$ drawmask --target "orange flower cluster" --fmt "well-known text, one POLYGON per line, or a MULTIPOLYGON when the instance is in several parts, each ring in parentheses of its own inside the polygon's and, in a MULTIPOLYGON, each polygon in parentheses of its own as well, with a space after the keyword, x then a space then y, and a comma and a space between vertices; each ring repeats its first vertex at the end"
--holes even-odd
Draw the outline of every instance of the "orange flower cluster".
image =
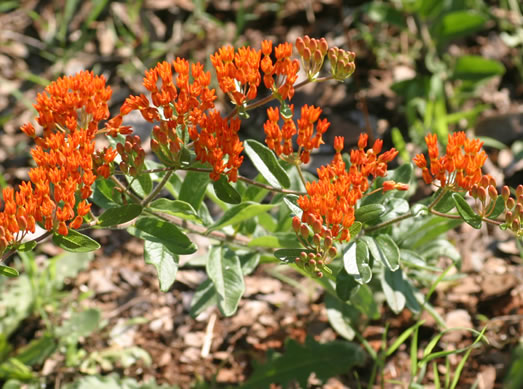
POLYGON ((292 98, 294 94, 294 84, 297 80, 300 67, 298 59, 291 60, 292 50, 292 44, 287 42, 276 46, 274 50, 276 61, 273 63, 270 56, 272 52, 272 41, 264 40, 262 43, 262 52, 264 56, 261 62, 261 68, 264 74, 263 80, 266 88, 278 93, 283 100, 292 98))
POLYGON ((0 252, 4 250, 8 245, 19 242, 30 232, 34 232, 36 223, 41 223, 49 231, 55 230, 62 235, 68 235, 68 228, 78 228, 91 207, 87 200, 92 192, 91 186, 98 176, 108 177, 110 171, 109 166, 116 154, 113 149, 107 148, 95 155, 95 139, 99 122, 109 116, 108 103, 112 93, 110 87, 105 85, 105 78, 86 71, 72 76, 63 77, 50 84, 43 93, 38 95, 35 107, 38 112, 37 122, 43 127, 43 135, 38 137, 32 124, 27 124, 22 127, 22 131, 35 140, 36 145, 31 152, 37 167, 29 171, 30 182, 22 182, 16 193, 11 187, 3 190, 4 207, 0 215, 0 252))
MULTIPOLYGON (((325 119, 318 120, 322 110, 318 107, 304 105, 301 109, 301 116, 297 121, 297 127, 292 119, 280 114, 280 109, 271 107, 267 109, 268 120, 264 123, 264 129, 266 136, 266 145, 278 155, 290 156, 293 152, 292 138, 297 132, 298 136, 296 141, 299 147, 298 156, 303 163, 308 163, 310 160, 310 154, 313 149, 317 148, 324 143, 322 137, 331 124, 325 119), (279 125, 280 116, 285 121, 281 129, 279 125)), ((291 104, 290 108, 293 114, 295 109, 291 104)))
POLYGON ((249 47, 241 47, 236 52, 232 46, 224 46, 215 53, 210 58, 216 72, 220 88, 231 97, 232 102, 240 107, 248 100, 253 100, 257 95, 257 89, 260 83, 261 79, 259 70, 261 54, 259 50, 258 51, 249 47))
POLYGON ((209 163, 213 168, 213 172, 209 175, 212 180, 218 180, 221 174, 227 174, 229 181, 236 182, 238 175, 238 170, 243 161, 243 156, 239 156, 243 149, 243 144, 239 139, 237 133, 240 128, 240 120, 236 118, 228 119, 222 118, 218 111, 213 110, 208 115, 204 115, 199 124, 202 129, 199 134, 194 127, 190 131, 190 135, 194 142, 195 152, 199 161, 209 163))
MULTIPOLYGON (((216 97, 215 90, 209 87, 211 79, 209 72, 204 72, 200 63, 190 65, 186 60, 178 58, 171 64, 164 61, 145 73, 144 85, 151 93, 152 107, 146 95, 128 97, 121 109, 119 117, 123 117, 134 110, 139 110, 146 121, 160 123, 153 128, 151 148, 165 164, 176 165, 180 163, 182 145, 186 144, 189 138, 193 141, 197 160, 211 164, 213 168, 212 179, 217 181, 221 174, 227 174, 230 181, 237 181, 237 171, 244 158, 239 156, 244 147, 237 134, 241 123, 238 119, 228 120, 222 118, 218 112, 212 110, 216 97), (173 67, 177 75, 173 81, 173 67)), ((225 59, 229 52, 228 48, 223 48, 219 51, 225 59)), ((244 54, 239 55, 237 65, 244 59, 244 54)), ((227 87, 229 81, 224 81, 222 73, 222 84, 227 87)), ((142 161, 141 152, 137 151, 140 161, 142 161)), ((254 83, 249 89, 255 91, 254 83)), ((247 77, 247 83, 254 79, 247 77)))
POLYGON ((486 154, 481 148, 484 143, 476 139, 468 139, 464 132, 458 132, 448 135, 448 141, 445 155, 439 156, 438 142, 436 134, 428 134, 425 138, 428 149, 430 161, 430 172, 425 157, 423 154, 417 154, 413 160, 418 167, 422 169, 422 175, 425 182, 429 184, 436 180, 440 181, 440 187, 458 187, 468 191, 472 188, 474 184, 478 184, 482 177, 481 169, 487 158, 486 154))
POLYGON ((344 137, 335 137, 334 146, 336 153, 331 163, 318 169, 318 181, 308 182, 306 186, 307 195, 299 197, 298 204, 303 211, 302 222, 312 226, 320 224, 324 227, 318 233, 323 237, 330 236, 341 241, 347 241, 351 239, 349 229, 355 220, 355 207, 357 202, 369 188, 369 175, 375 176, 385 176, 387 169, 387 164, 395 158, 398 152, 393 148, 379 155, 383 144, 383 140, 376 140, 372 148, 365 151, 368 139, 368 134, 361 134, 358 143, 358 150, 351 150, 351 165, 348 171, 341 155, 344 144, 344 137))

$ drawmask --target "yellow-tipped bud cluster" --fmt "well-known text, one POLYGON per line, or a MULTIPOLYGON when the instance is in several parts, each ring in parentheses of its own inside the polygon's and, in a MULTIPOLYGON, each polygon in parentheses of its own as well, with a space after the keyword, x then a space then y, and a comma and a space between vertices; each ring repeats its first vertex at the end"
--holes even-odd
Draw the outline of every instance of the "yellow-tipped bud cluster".
POLYGON ((334 245, 332 236, 329 232, 322 228, 321 224, 312 222, 313 225, 312 230, 313 233, 311 238, 310 230, 307 224, 301 222, 300 218, 295 216, 292 221, 293 229, 301 243, 307 248, 307 251, 300 252, 300 256, 295 258, 295 264, 309 273, 319 278, 323 277, 325 271, 330 274, 333 272, 326 266, 337 256, 338 252, 334 245), (323 230, 323 233, 317 230, 323 230))
POLYGON ((331 64, 331 73, 334 79, 341 81, 345 80, 353 74, 355 70, 355 52, 347 51, 334 47, 328 50, 328 57, 331 64))
POLYGON ((523 230, 522 226, 523 222, 523 185, 518 185, 516 192, 516 199, 510 196, 510 191, 508 187, 504 186, 502 190, 502 195, 505 201, 505 221, 504 225, 515 233, 519 237, 523 237, 523 230))
POLYGON ((318 39, 312 38, 306 35, 307 36, 297 38, 295 46, 301 57, 303 69, 307 74, 309 80, 314 80, 322 68, 325 56, 328 50, 328 44, 325 38, 318 39))

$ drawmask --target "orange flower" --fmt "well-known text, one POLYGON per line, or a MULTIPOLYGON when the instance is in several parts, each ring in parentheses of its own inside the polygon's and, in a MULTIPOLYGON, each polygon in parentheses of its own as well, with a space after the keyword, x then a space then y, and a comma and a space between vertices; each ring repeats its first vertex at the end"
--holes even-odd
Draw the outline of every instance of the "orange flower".
POLYGON ((300 67, 299 62, 297 59, 291 61, 292 49, 292 44, 287 42, 279 45, 275 48, 276 63, 273 63, 270 57, 272 50, 272 42, 267 40, 262 42, 262 50, 264 57, 261 62, 261 68, 264 74, 263 80, 266 87, 279 94, 282 99, 291 99, 294 94, 294 84, 297 80, 300 67))
MULTIPOLYGON (((199 63, 190 65, 186 59, 177 58, 171 63, 165 62, 159 63, 153 68, 146 72, 143 84, 151 94, 151 103, 145 95, 128 97, 120 109, 120 118, 135 110, 139 110, 144 119, 152 123, 156 122, 160 123, 154 127, 151 142, 152 149, 165 162, 169 164, 178 162, 178 154, 188 131, 196 131, 196 126, 201 120, 204 112, 214 107, 215 90, 209 87, 211 79, 210 73, 203 70, 203 66, 199 63)), ((117 126, 121 125, 121 119, 117 116, 113 125, 117 126)))
POLYGON ((474 184, 478 184, 482 177, 481 169, 486 160, 487 156, 481 148, 484 143, 476 139, 468 139, 464 132, 457 132, 453 134, 449 134, 447 143, 446 154, 440 157, 436 134, 428 134, 425 138, 428 147, 428 151, 430 162, 430 171, 427 166, 427 162, 423 154, 417 154, 413 160, 416 165, 422 169, 422 176, 425 182, 430 185, 435 179, 439 181, 441 187, 448 187, 461 188, 468 191, 472 188, 474 184))
MULTIPOLYGON (((322 137, 331 124, 325 119, 318 120, 322 110, 318 107, 304 105, 301 109, 301 116, 297 121, 297 128, 292 119, 283 117, 280 113, 278 108, 267 108, 268 119, 264 125, 264 129, 266 136, 266 143, 278 156, 283 155, 288 156, 293 153, 292 138, 296 133, 298 134, 296 142, 299 147, 298 153, 300 160, 304 163, 308 163, 310 159, 310 154, 312 150, 318 148, 324 143, 322 137), (285 121, 281 130, 278 123, 281 117, 285 121)), ((294 108, 292 104, 289 109, 294 113, 294 108)))
MULTIPOLYGON (((336 153, 331 163, 318 169, 318 181, 308 182, 306 185, 307 195, 298 197, 298 205, 303 211, 302 222, 312 225, 315 220, 320 220, 324 226, 320 233, 321 237, 330 236, 341 241, 350 241, 349 227, 355 222, 355 207, 358 200, 362 198, 369 187, 368 175, 383 176, 387 173, 387 165, 397 154, 396 150, 392 149, 380 155, 382 144, 382 140, 377 140, 372 148, 364 151, 369 137, 365 134, 361 134, 358 143, 359 149, 351 151, 351 165, 348 171, 341 155, 344 142, 344 137, 336 137, 334 142, 336 153)), ((387 183, 387 190, 397 188, 389 188, 387 183)))
MULTIPOLYGON (((37 166, 29 171, 30 181, 21 183, 16 192, 11 188, 7 188, 2 192, 5 205, 0 215, 0 249, 4 249, 9 245, 18 243, 30 232, 34 232, 36 223, 40 223, 48 230, 55 230, 59 233, 66 235, 69 228, 78 228, 85 213, 86 207, 90 207, 86 200, 92 193, 91 187, 97 177, 94 172, 95 146, 94 139, 98 131, 99 122, 109 117, 108 102, 111 95, 110 87, 106 87, 104 78, 85 71, 72 76, 67 76, 60 78, 48 86, 44 93, 38 94, 35 106, 38 113, 37 121, 43 128, 43 135, 38 137, 32 124, 22 125, 22 131, 35 139, 36 146, 30 152, 37 166), (82 199, 81 206, 75 211, 77 198, 82 199)), ((110 148, 97 153, 107 165, 114 157, 110 148)))
POLYGON ((237 180, 238 170, 243 161, 243 156, 239 156, 243 150, 243 144, 239 139, 237 133, 240 128, 240 120, 236 118, 228 120, 222 117, 218 111, 212 111, 208 114, 204 114, 199 124, 202 130, 198 133, 194 127, 189 133, 194 142, 195 152, 198 160, 204 163, 208 163, 213 167, 213 171, 210 175, 211 179, 218 180, 221 174, 227 174, 229 181, 235 182, 237 180))
POLYGON ((210 57, 212 63, 215 68, 220 88, 231 97, 232 102, 236 105, 241 106, 248 100, 253 100, 257 94, 257 89, 261 80, 259 69, 261 54, 259 50, 258 51, 247 46, 239 48, 236 52, 232 46, 223 46, 210 57))

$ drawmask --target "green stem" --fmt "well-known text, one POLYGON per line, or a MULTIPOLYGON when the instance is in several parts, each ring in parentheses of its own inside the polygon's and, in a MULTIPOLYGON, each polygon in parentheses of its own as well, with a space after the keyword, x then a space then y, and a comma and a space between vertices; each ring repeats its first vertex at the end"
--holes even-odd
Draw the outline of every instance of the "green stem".
POLYGON ((142 199, 130 191, 129 188, 122 184, 116 177, 112 176, 111 175, 111 180, 123 191, 129 195, 136 203, 140 204, 142 200, 142 199))
POLYGON ((169 170, 164 176, 161 181, 151 193, 145 198, 141 201, 140 205, 144 206, 143 207, 147 206, 150 202, 154 200, 155 198, 160 192, 168 181, 174 172, 174 170, 169 170))
POLYGON ((301 165, 297 164, 296 165, 296 166, 300 179, 304 186, 305 188, 306 186, 306 181, 304 177, 303 173, 301 169, 301 165))
MULTIPOLYGON (((273 187, 273 186, 259 182, 249 178, 242 176, 238 176, 238 180, 256 186, 266 189, 270 191, 285 194, 301 195, 305 195, 307 193, 302 192, 273 187)), ((201 168, 187 167, 183 167, 178 169, 181 170, 191 171, 205 173, 211 173, 213 169, 201 168)))

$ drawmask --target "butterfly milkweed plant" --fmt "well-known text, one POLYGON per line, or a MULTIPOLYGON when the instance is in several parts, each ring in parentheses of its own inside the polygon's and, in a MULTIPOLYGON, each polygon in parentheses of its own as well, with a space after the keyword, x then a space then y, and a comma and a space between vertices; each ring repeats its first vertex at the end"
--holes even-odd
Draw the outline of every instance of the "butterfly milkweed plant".
POLYGON ((263 41, 260 48, 223 46, 210 56, 211 70, 182 58, 160 63, 145 72, 143 84, 148 93, 128 96, 112 118, 108 107, 112 92, 104 77, 85 71, 60 78, 48 85, 35 99, 36 119, 20 128, 34 143, 31 154, 35 166, 29 170, 28 179, 14 188, 4 187, 0 204, 0 234, 1 274, 15 277, 19 272, 9 265, 16 252, 31 250, 40 242, 50 239, 62 249, 78 252, 94 251, 101 246, 84 232, 97 228, 124 229, 144 242, 144 260, 156 266, 161 289, 166 291, 174 284, 180 256, 196 253, 195 234, 208 238, 206 269, 209 279, 197 289, 190 313, 197 316, 206 305, 202 298, 216 303, 223 316, 234 315, 245 288, 244 276, 262 262, 278 262, 320 282, 340 312, 347 306, 363 318, 366 301, 379 291, 394 313, 406 308, 416 313, 429 306, 422 293, 424 277, 417 277, 420 270, 438 272, 437 259, 443 253, 459 264, 459 255, 443 234, 463 222, 479 229, 486 223, 512 232, 522 238, 523 187, 502 187, 481 170, 488 157, 480 141, 458 131, 441 140, 434 134, 426 135, 427 154, 417 154, 412 161, 395 162, 398 151, 362 133, 355 148, 347 151, 344 136, 333 137, 333 160, 312 174, 304 168, 323 143, 331 126, 317 105, 293 105, 294 92, 308 84, 345 81, 355 72, 355 53, 329 46, 326 40, 304 36, 292 44, 263 41), (266 120, 259 132, 265 142, 239 138, 240 129, 252 110, 266 110, 266 120), (151 125, 147 148, 125 117, 137 112, 151 125), (422 181, 436 191, 429 198, 408 201, 422 181), (239 172, 247 157, 258 173, 248 178, 239 172), (219 93, 231 103, 223 109, 216 104, 219 93))

